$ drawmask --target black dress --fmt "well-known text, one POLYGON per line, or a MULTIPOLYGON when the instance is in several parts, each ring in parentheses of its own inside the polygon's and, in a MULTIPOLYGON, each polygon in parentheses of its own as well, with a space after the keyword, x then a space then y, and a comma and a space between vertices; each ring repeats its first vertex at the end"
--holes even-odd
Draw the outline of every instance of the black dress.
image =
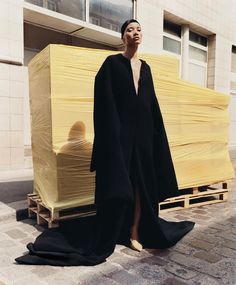
POLYGON ((90 171, 96 170, 96 181, 95 202, 97 210, 97 215, 86 219, 81 219, 61 224, 58 230, 46 230, 34 242, 27 245, 29 253, 16 259, 17 262, 27 264, 76 265, 94 265, 105 261, 108 256, 113 252, 117 243, 129 246, 130 230, 132 224, 134 207, 134 197, 135 191, 139 191, 141 204, 141 215, 139 227, 139 233, 140 241, 145 248, 157 248, 161 249, 173 246, 187 233, 194 227, 194 222, 189 221, 175 222, 168 222, 158 216, 158 203, 169 197, 179 196, 179 192, 168 142, 160 109, 155 93, 150 67, 145 61, 141 60, 140 76, 138 93, 136 93, 130 60, 126 58, 121 54, 115 54, 107 57, 96 76, 94 94, 94 140, 90 171))

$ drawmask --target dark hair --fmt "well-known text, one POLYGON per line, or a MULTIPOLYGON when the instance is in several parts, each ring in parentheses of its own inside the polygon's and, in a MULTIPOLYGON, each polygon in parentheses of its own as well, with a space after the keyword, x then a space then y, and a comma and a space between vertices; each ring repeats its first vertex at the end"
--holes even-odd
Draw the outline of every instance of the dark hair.
POLYGON ((121 29, 121 38, 123 38, 125 30, 126 30, 126 28, 130 23, 135 22, 139 24, 141 24, 135 19, 130 19, 126 21, 122 24, 121 29))

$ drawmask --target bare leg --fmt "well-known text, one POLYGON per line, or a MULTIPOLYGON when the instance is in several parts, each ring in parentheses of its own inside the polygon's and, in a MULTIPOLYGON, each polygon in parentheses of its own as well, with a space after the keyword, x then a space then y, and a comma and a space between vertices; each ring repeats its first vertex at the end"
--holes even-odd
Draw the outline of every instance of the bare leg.
POLYGON ((137 190, 135 193, 135 202, 134 213, 134 217, 133 224, 131 228, 131 235, 130 237, 131 239, 139 241, 138 229, 139 225, 140 218, 141 214, 141 207, 140 200, 140 196, 137 190))

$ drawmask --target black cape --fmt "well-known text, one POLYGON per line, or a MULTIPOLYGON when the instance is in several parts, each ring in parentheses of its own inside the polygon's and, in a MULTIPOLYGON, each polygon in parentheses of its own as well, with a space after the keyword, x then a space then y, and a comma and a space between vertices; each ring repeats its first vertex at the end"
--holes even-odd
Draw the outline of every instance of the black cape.
POLYGON ((150 67, 145 61, 141 60, 140 78, 139 82, 138 93, 136 93, 130 60, 120 54, 107 57, 97 74, 95 79, 94 100, 94 140, 90 171, 96 170, 96 178, 95 201, 97 212, 96 216, 63 223, 58 230, 47 230, 38 237, 35 242, 27 245, 29 253, 16 259, 17 262, 27 264, 72 265, 94 265, 105 261, 108 256, 113 252, 117 243, 129 246, 130 229, 133 217, 135 191, 139 191, 141 203, 141 216, 139 228, 140 242, 147 248, 157 248, 161 249, 173 246, 187 233, 193 228, 194 222, 189 221, 175 222, 168 222, 158 216, 158 203, 169 197, 179 196, 179 192, 170 150, 160 109, 155 93, 150 67))

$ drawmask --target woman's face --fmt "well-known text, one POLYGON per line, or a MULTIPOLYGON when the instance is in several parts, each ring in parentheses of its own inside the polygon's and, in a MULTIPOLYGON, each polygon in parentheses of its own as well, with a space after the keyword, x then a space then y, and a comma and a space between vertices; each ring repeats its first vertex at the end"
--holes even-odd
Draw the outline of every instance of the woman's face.
POLYGON ((139 24, 136 22, 131 22, 126 28, 123 37, 123 41, 125 46, 136 46, 140 44, 141 44, 142 40, 142 33, 140 24, 139 24))

